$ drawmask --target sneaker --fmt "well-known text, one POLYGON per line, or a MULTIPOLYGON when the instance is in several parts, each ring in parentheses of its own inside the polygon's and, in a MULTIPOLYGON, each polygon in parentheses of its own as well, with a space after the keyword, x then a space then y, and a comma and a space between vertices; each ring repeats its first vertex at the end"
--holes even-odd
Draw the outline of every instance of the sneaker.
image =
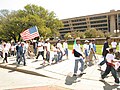
POLYGON ((85 72, 81 72, 80 75, 87 74, 85 72))
POLYGON ((73 76, 77 76, 78 75, 74 73, 73 76))
POLYGON ((114 85, 120 85, 120 83, 114 83, 114 85))

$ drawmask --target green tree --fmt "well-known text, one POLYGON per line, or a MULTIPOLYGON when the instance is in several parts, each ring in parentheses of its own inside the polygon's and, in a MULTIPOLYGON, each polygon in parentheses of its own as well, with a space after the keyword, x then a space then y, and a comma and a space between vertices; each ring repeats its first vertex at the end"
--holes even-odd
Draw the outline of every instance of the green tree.
POLYGON ((59 35, 59 31, 58 30, 63 26, 62 22, 58 19, 56 17, 54 12, 50 12, 42 7, 40 6, 39 6, 32 4, 33 5, 29 4, 25 6, 23 10, 14 11, 10 12, 7 10, 1 10, 0 13, 0 37, 1 37, 8 40, 14 39, 15 41, 18 40, 19 42, 20 38, 20 33, 26 29, 27 29, 33 26, 37 26, 40 34, 41 36, 46 38, 51 37, 53 37, 53 35, 59 35))
POLYGON ((71 39, 72 38, 71 33, 66 33, 64 36, 65 39, 71 39))
POLYGON ((95 28, 91 28, 91 29, 85 31, 85 34, 86 38, 93 38, 97 37, 97 30, 95 28))

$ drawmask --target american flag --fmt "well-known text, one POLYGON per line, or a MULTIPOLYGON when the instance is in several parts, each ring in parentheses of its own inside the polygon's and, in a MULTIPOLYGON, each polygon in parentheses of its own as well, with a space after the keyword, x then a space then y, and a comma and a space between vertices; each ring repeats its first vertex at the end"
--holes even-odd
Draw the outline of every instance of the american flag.
POLYGON ((36 37, 39 37, 39 33, 37 27, 35 26, 33 27, 32 27, 26 30, 21 33, 20 34, 23 40, 25 41, 33 39, 36 37))

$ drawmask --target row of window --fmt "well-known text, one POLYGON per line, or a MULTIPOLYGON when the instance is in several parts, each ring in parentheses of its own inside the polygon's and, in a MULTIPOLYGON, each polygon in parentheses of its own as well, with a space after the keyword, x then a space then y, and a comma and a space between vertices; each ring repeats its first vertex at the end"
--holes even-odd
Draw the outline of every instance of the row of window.
POLYGON ((73 26, 82 25, 86 24, 86 22, 84 22, 80 23, 72 24, 73 26))
POLYGON ((98 21, 91 21, 90 24, 99 23, 103 23, 108 21, 106 20, 100 20, 98 21))
POLYGON ((87 28, 87 26, 83 26, 79 27, 73 27, 73 29, 76 29, 87 28))
POLYGON ((70 20, 73 22, 85 21, 87 20, 84 18, 82 19, 70 20))
POLYGON ((90 20, 99 19, 107 18, 107 16, 98 16, 94 17, 90 17, 90 20))
POLYGON ((91 25, 91 27, 98 27, 109 26, 106 24, 102 24, 98 25, 91 25))

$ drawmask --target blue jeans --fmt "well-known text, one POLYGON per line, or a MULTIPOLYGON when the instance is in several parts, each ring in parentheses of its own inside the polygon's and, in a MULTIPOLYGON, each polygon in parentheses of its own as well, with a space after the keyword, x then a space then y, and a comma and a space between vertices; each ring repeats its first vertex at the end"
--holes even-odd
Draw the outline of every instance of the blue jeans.
POLYGON ((18 63, 19 65, 22 60, 23 57, 23 62, 25 67, 26 63, 25 56, 25 53, 22 53, 20 56, 20 60, 19 58, 18 63))
POLYGON ((37 48, 34 48, 34 53, 36 57, 37 52, 37 48))
POLYGON ((81 67, 79 69, 82 73, 84 69, 84 62, 82 58, 79 59, 75 59, 75 64, 74 69, 74 73, 77 73, 78 69, 78 63, 80 62, 81 63, 81 67))
POLYGON ((57 51, 58 57, 58 61, 62 60, 63 55, 62 51, 58 52, 57 51))
POLYGON ((65 55, 68 56, 68 49, 67 48, 63 51, 65 51, 65 55))

